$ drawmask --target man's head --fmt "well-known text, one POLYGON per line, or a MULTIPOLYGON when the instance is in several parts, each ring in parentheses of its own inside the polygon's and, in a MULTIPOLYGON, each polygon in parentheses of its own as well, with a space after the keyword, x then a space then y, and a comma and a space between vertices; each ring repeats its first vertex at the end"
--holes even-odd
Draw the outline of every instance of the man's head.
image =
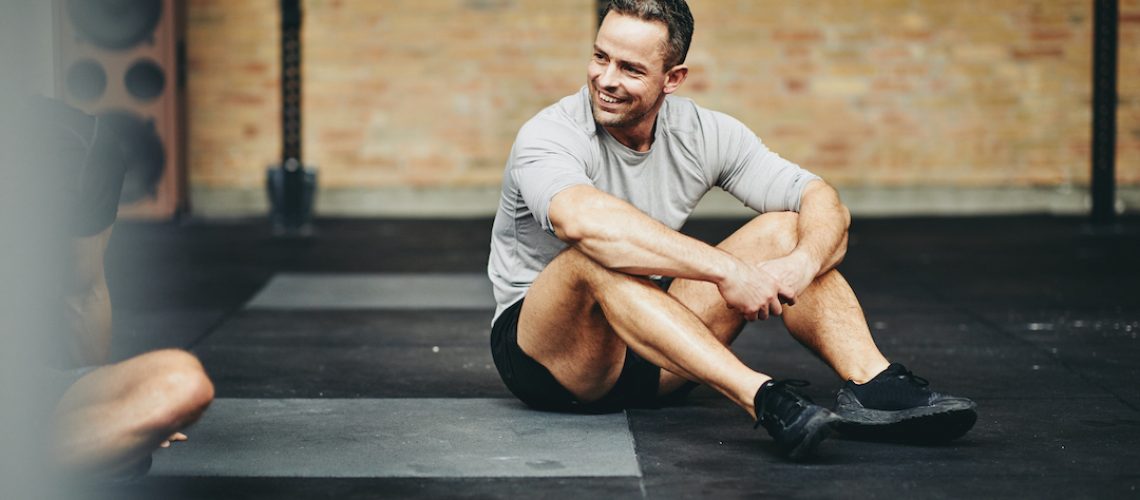
POLYGON ((594 44, 594 54, 587 72, 588 81, 595 121, 609 129, 626 129, 651 130, 652 122, 666 95, 677 90, 687 75, 688 68, 683 64, 692 35, 693 23, 688 7, 683 0, 613 0, 607 7, 594 44))
POLYGON ((667 70, 677 65, 684 63, 692 38, 694 27, 693 17, 685 0, 610 0, 602 15, 603 19, 611 12, 648 21, 661 23, 665 25, 668 35, 662 48, 664 55, 664 63, 663 70, 667 70))

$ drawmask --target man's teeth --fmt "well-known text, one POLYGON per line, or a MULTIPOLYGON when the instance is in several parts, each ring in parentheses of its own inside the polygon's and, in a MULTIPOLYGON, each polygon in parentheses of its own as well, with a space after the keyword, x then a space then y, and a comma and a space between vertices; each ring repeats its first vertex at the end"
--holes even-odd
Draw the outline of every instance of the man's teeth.
POLYGON ((599 94, 600 99, 608 103, 617 103, 620 101, 617 99, 611 98, 607 96, 604 94, 599 94))

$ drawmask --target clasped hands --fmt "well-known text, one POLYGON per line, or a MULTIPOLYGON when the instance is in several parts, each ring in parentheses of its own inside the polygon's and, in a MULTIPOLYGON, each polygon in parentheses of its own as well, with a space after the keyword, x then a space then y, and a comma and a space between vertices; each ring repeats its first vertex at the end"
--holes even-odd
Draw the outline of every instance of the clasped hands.
POLYGON ((727 278, 718 284, 718 288, 727 305, 742 314, 747 321, 762 320, 783 314, 784 306, 794 305, 796 297, 806 289, 815 278, 819 268, 806 254, 794 253, 755 265, 736 259, 736 268, 727 278))

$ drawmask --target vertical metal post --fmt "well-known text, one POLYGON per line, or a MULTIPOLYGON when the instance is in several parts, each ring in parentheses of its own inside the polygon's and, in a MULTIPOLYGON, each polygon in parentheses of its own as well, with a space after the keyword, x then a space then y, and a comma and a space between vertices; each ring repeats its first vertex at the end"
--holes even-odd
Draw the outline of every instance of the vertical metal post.
POLYGON ((281 26, 281 37, 282 159, 279 165, 271 166, 267 173, 267 189, 271 206, 271 218, 275 235, 288 237, 301 236, 305 237, 312 236, 311 215, 316 186, 317 173, 315 168, 306 168, 302 156, 301 30, 303 13, 300 0, 280 0, 281 26))
POLYGON ((1092 163, 1091 183, 1092 207, 1092 224, 1111 224, 1115 218, 1115 156, 1116 134, 1118 28, 1118 0, 1095 0, 1093 62, 1093 103, 1091 159, 1092 163))
POLYGON ((283 147, 282 156, 282 166, 284 170, 284 220, 286 226, 294 227, 300 224, 303 208, 303 192, 304 170, 302 161, 301 128, 301 62, 300 35, 302 20, 300 0, 281 0, 282 32, 281 56, 282 128, 283 147))

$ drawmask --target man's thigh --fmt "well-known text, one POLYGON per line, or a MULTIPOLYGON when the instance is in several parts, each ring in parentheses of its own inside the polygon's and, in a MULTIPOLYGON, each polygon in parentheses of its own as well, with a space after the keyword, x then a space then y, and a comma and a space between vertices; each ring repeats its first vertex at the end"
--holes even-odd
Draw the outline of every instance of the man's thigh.
POLYGON ((57 413, 64 413, 86 406, 111 403, 127 397, 131 391, 149 380, 161 377, 171 370, 169 351, 152 351, 114 364, 97 367, 82 376, 64 393, 57 407, 57 413))
POLYGON ((609 325, 595 297, 605 291, 597 289, 599 278, 596 273, 608 272, 576 249, 570 248, 558 255, 540 274, 527 293, 519 316, 518 327, 518 344, 522 351, 549 370, 556 380, 580 400, 589 401, 601 398, 611 389, 619 377, 625 356, 626 345, 609 325))
POLYGON ((128 375, 136 370, 127 370, 120 365, 132 362, 129 360, 122 363, 88 368, 86 372, 64 391, 56 407, 57 414, 64 414, 88 406, 110 402, 125 396, 136 381, 128 375))

